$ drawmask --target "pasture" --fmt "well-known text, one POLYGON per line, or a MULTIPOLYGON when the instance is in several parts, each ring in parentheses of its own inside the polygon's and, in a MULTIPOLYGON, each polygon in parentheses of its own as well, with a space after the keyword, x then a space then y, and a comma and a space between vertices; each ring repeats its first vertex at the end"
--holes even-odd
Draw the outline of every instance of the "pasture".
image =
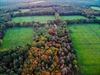
POLYGON ((96 7, 92 6, 91 9, 100 11, 100 7, 96 7))
POLYGON ((53 16, 25 16, 23 17, 16 17, 12 18, 12 22, 18 22, 16 23, 21 22, 32 22, 33 21, 38 22, 45 23, 49 20, 54 20, 56 18, 53 16))
POLYGON ((1 47, 3 49, 7 48, 5 49, 12 48, 13 48, 17 46, 23 46, 27 44, 27 43, 31 44, 32 42, 33 33, 33 29, 31 28, 9 28, 6 33, 3 40, 3 43, 1 47))
POLYGON ((74 20, 81 19, 85 19, 85 17, 83 16, 61 16, 61 18, 60 16, 61 20, 74 20))
POLYGON ((100 16, 95 17, 100 20, 100 16))
POLYGON ((69 29, 71 30, 71 34, 70 32, 72 40, 74 49, 76 50, 78 61, 80 69, 81 75, 99 75, 100 73, 100 25, 98 24, 86 24, 82 25, 69 25, 69 29))

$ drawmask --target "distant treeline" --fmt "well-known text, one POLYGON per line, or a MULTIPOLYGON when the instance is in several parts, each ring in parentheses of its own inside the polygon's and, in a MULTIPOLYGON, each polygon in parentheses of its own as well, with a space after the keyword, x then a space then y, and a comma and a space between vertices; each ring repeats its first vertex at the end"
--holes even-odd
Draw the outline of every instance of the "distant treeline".
POLYGON ((87 24, 96 23, 100 24, 100 20, 94 19, 81 19, 77 20, 65 20, 66 24, 87 24))

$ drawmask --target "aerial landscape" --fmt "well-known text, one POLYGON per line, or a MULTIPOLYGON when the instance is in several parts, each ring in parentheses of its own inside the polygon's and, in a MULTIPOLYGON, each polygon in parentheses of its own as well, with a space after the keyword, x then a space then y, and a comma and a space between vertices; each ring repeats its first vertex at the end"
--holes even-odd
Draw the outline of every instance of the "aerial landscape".
POLYGON ((100 75, 100 0, 0 0, 0 75, 100 75))

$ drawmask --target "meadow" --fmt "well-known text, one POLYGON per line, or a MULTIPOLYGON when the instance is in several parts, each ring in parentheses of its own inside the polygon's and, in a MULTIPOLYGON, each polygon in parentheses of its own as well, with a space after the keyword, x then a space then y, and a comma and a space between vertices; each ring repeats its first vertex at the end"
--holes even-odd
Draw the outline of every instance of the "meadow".
POLYGON ((83 19, 87 19, 83 16, 61 16, 60 19, 63 20, 72 20, 83 19))
POLYGON ((100 20, 100 16, 95 17, 100 20))
POLYGON ((27 43, 31 44, 32 42, 33 33, 33 29, 31 28, 26 28, 22 27, 24 28, 9 28, 7 31, 3 40, 3 44, 2 44, 1 48, 6 49, 4 48, 8 49, 9 48, 13 48, 17 46, 23 46, 27 44, 27 43))
POLYGON ((23 17, 16 17, 12 18, 12 22, 18 22, 16 23, 21 22, 32 22, 33 21, 38 22, 45 23, 49 20, 54 20, 56 18, 53 16, 25 16, 23 17))
POLYGON ((29 12, 30 12, 30 9, 20 9, 20 10, 22 13, 29 12))
POLYGON ((74 49, 76 50, 76 53, 80 69, 81 75, 100 75, 100 25, 98 24, 85 24, 81 25, 69 25, 69 27, 67 27, 71 30, 71 34, 70 32, 72 40, 74 49))
MULTIPOLYGON (((55 17, 53 16, 25 16, 23 17, 14 17, 12 18, 12 22, 17 22, 15 23, 22 22, 32 22, 33 21, 38 22, 45 23, 49 20, 55 20, 55 17)), ((83 16, 61 16, 60 19, 63 20, 72 20, 83 19, 87 19, 83 16)))
POLYGON ((100 7, 93 7, 92 5, 91 9, 100 11, 100 7))

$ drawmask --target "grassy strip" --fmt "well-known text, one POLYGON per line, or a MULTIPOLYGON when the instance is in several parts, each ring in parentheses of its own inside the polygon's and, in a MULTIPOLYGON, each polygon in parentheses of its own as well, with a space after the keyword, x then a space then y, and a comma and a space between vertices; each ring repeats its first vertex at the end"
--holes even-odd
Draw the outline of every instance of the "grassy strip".
POLYGON ((92 7, 90 8, 96 10, 100 11, 100 7, 92 7))
POLYGON ((98 16, 99 17, 95 17, 100 20, 100 17, 98 16))

